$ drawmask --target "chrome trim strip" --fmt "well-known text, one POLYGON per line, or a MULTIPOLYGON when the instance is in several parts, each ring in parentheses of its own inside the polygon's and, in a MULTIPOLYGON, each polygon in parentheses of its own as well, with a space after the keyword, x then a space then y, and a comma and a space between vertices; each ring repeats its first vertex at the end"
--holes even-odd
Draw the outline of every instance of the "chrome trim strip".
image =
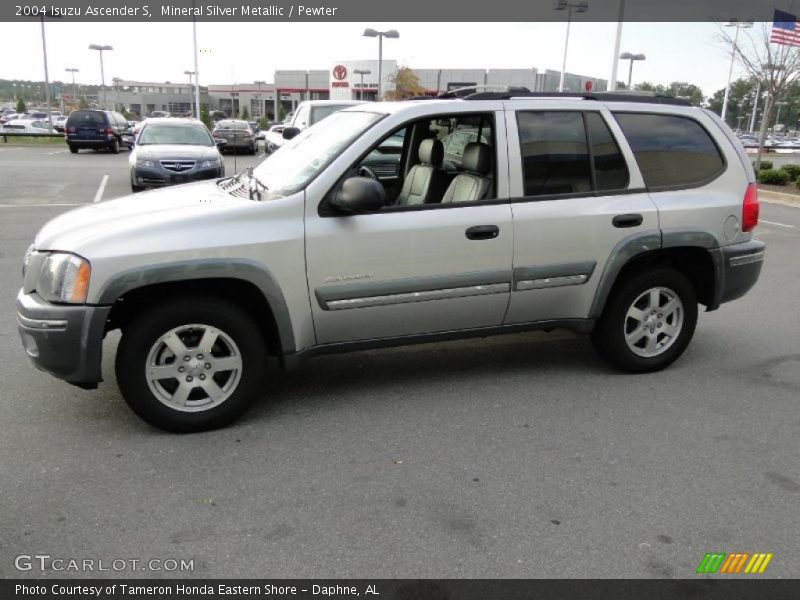
POLYGON ((763 249, 762 251, 750 254, 738 256, 731 257, 729 260, 729 265, 732 267, 740 266, 753 263, 760 262, 764 259, 765 252, 763 249))
POLYGON ((421 291, 377 296, 331 300, 325 303, 328 310, 339 310, 353 308, 358 308, 435 300, 450 299, 464 297, 502 293, 508 293, 510 289, 510 283, 499 283, 495 284, 482 285, 454 288, 421 291))
POLYGON ((18 314, 17 319, 18 324, 22 327, 30 329, 37 329, 48 330, 65 329, 67 325, 68 321, 66 320, 31 319, 18 314))
POLYGON ((517 282, 516 290, 521 291, 554 287, 577 285, 585 283, 588 279, 588 275, 584 274, 574 275, 556 277, 535 279, 531 280, 521 280, 517 282))

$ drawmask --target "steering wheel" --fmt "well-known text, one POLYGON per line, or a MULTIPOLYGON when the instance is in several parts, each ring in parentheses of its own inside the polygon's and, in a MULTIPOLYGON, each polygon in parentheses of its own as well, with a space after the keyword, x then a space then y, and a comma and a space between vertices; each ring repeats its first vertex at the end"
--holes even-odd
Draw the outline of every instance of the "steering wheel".
POLYGON ((358 176, 369 178, 378 181, 379 179, 377 175, 374 170, 370 167, 364 165, 358 166, 357 172, 358 176))

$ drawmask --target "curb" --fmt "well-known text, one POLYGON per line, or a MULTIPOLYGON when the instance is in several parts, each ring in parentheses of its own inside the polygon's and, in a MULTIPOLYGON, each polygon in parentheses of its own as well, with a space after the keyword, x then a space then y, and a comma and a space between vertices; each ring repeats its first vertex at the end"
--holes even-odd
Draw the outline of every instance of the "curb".
POLYGON ((778 204, 800 208, 800 195, 776 192, 769 190, 758 189, 758 197, 759 201, 778 204))

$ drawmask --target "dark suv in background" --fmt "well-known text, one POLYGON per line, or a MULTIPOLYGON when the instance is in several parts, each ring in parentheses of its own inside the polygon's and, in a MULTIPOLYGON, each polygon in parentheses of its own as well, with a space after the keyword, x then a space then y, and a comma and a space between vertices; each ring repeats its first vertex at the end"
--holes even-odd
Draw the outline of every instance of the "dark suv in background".
POLYGON ((125 135, 130 127, 126 119, 120 113, 113 111, 84 109, 73 111, 69 116, 65 125, 65 138, 71 152, 76 154, 81 148, 98 149, 106 149, 113 153, 118 153, 122 146, 131 147, 131 138, 125 135))

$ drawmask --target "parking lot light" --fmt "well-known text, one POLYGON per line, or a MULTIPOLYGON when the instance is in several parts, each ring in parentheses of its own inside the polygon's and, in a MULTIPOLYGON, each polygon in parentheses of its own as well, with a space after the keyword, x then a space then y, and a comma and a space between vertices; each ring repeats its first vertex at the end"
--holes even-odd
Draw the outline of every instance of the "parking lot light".
POLYGON ((632 81, 632 70, 634 61, 645 60, 646 56, 640 53, 638 54, 633 54, 629 52, 623 52, 619 58, 623 60, 630 60, 629 70, 629 74, 627 88, 630 92, 632 81))
POLYGON ((76 100, 75 76, 75 72, 79 72, 79 69, 75 68, 65 68, 65 72, 70 72, 72 77, 72 102, 73 106, 77 107, 76 100))
POLYGON ((364 75, 368 75, 371 74, 371 70, 365 69, 355 69, 353 72, 358 75, 360 75, 360 81, 359 100, 363 100, 364 79, 364 75))
POLYGON ((561 73, 558 91, 563 93, 564 87, 567 55, 570 31, 571 21, 573 11, 577 13, 582 13, 588 11, 588 2, 584 1, 575 2, 571 2, 567 0, 555 0, 554 6, 554 10, 559 11, 567 10, 568 15, 561 73))
POLYGON ((106 95, 106 91, 104 81, 103 51, 109 51, 114 49, 111 45, 106 45, 90 44, 88 49, 98 51, 100 56, 101 80, 101 85, 103 93, 103 109, 107 109, 106 95))
POLYGON ((189 77, 189 83, 190 111, 192 114, 192 116, 196 116, 199 120, 199 113, 196 115, 194 115, 194 111, 192 106, 191 97, 193 82, 193 76, 196 74, 195 71, 185 70, 183 73, 189 77))
POLYGON ((399 32, 396 30, 380 31, 370 28, 366 28, 362 36, 369 37, 378 37, 379 41, 378 73, 377 100, 380 101, 382 96, 382 41, 384 37, 392 39, 396 39, 399 38, 399 32))

